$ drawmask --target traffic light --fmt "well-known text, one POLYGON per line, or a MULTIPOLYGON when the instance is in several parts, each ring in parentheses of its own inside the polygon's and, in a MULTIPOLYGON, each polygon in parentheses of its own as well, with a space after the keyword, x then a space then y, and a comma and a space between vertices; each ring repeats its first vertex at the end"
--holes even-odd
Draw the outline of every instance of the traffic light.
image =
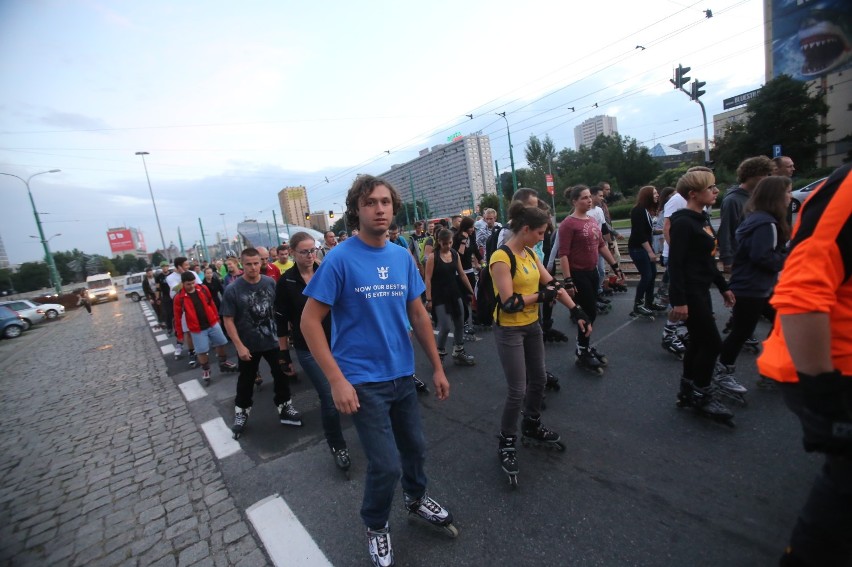
POLYGON ((680 63, 674 71, 674 78, 669 81, 673 84, 675 89, 682 89, 690 81, 690 77, 685 75, 691 70, 691 67, 683 67, 680 63))
POLYGON ((690 96, 691 100, 695 101, 699 99, 699 97, 705 94, 705 91, 700 89, 706 85, 706 82, 698 81, 696 78, 691 84, 691 91, 690 96))
POLYGON ((305 221, 310 220, 310 213, 305 213, 304 215, 305 221))
POLYGON ((334 218, 334 214, 333 210, 329 210, 329 218, 334 218))

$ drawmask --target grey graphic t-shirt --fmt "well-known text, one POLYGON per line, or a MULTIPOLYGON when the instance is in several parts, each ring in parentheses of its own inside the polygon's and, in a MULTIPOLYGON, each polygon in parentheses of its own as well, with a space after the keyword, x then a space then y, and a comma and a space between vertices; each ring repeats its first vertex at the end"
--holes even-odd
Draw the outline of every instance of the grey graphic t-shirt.
POLYGON ((261 280, 255 284, 250 284, 242 277, 235 279, 225 290, 221 304, 220 313, 223 317, 233 317, 236 328, 240 339, 251 352, 260 352, 277 348, 278 344, 274 311, 274 303, 276 282, 270 277, 261 275, 261 280))

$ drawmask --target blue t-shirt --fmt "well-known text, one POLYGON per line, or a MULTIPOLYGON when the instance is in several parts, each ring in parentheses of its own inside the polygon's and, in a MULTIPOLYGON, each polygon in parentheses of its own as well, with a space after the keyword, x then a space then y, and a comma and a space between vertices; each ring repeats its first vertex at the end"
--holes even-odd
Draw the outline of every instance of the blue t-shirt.
POLYGON ((414 354, 410 339, 407 306, 410 301, 418 301, 425 288, 412 257, 406 248, 387 244, 379 249, 369 246, 357 237, 347 239, 336 247, 337 252, 326 257, 304 291, 304 294, 331 307, 332 323, 332 354, 347 380, 353 384, 387 381, 414 374, 414 354))

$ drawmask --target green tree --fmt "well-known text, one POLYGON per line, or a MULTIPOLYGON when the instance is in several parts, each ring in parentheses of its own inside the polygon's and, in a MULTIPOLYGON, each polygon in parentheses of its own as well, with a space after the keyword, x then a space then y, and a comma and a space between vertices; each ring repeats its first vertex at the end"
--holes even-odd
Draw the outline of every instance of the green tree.
POLYGON ((47 287, 51 287, 49 274, 49 270, 46 264, 41 262, 27 262, 20 265, 17 272, 12 275, 12 281, 16 290, 20 293, 24 293, 41 289, 47 287))
POLYGON ((816 159, 824 144, 819 143, 820 137, 830 130, 822 121, 829 109, 821 92, 810 93, 808 84, 786 75, 780 75, 764 85, 756 97, 749 101, 747 107, 748 119, 747 124, 730 127, 717 141, 717 147, 713 153, 713 159, 719 165, 734 171, 739 162, 748 157, 758 155, 771 155, 773 145, 781 145, 783 154, 793 158, 799 171, 807 171, 816 167, 816 159))
POLYGON ((10 291, 14 289, 13 276, 14 275, 11 269, 7 268, 2 268, 0 271, 0 291, 10 291))

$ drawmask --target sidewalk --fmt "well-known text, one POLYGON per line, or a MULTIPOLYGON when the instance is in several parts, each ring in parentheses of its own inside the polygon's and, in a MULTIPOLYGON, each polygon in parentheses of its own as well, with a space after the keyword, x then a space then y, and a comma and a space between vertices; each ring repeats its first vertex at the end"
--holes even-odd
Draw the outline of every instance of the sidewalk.
POLYGON ((226 487, 216 460, 190 415, 183 397, 168 374, 148 327, 138 305, 123 301, 94 306, 92 316, 79 309, 40 332, 38 341, 22 341, 0 366, 0 565, 216 565, 262 566, 270 563, 226 487))

